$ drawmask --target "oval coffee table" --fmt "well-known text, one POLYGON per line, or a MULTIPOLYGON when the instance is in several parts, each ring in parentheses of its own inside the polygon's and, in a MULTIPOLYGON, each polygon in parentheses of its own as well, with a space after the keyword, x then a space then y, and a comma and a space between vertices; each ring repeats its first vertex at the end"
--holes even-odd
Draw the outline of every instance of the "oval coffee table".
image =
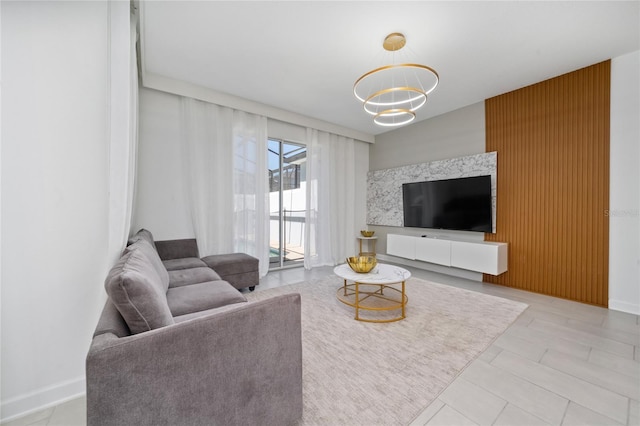
POLYGON ((337 297, 342 303, 355 308, 355 319, 360 321, 373 322, 391 322, 405 319, 405 309, 408 299, 405 293, 405 281, 411 277, 411 273, 403 268, 391 265, 379 264, 369 273, 357 273, 350 268, 347 263, 334 268, 334 273, 344 280, 344 284, 337 292, 337 297), (373 311, 383 311, 400 310, 400 315, 389 319, 368 319, 360 318, 360 310, 373 311), (400 288, 393 287, 398 284, 400 288), (346 282, 352 281, 353 285, 346 282))

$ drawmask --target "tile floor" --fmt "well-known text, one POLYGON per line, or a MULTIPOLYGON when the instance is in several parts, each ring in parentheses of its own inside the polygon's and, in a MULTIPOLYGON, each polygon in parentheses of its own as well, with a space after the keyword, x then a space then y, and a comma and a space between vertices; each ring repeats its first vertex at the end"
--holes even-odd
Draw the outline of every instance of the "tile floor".
MULTIPOLYGON (((530 307, 484 352, 463 371, 413 422, 410 426, 464 425, 640 425, 640 321, 638 316, 490 284, 485 284, 408 267, 415 277, 523 302, 530 307)), ((35 425, 56 425, 67 426, 84 425, 86 416, 85 399, 79 398, 7 423, 2 426, 35 425)), ((326 276, 332 273, 332 268, 318 268, 311 271, 297 268, 270 272, 261 282, 256 291, 326 276)))

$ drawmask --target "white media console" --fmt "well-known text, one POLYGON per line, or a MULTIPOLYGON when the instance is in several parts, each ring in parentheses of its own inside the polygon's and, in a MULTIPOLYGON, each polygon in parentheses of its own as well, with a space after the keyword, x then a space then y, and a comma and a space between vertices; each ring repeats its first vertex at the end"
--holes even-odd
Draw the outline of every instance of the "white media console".
POLYGON ((387 234, 387 254, 408 259, 421 261, 494 275, 499 275, 507 270, 508 256, 508 243, 454 240, 441 238, 420 237, 392 234, 387 234))

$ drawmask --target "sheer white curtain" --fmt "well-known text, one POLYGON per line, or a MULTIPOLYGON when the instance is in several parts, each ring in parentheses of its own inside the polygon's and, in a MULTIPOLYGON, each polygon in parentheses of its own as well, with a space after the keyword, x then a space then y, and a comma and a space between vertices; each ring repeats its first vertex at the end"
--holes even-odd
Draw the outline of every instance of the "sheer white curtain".
POLYGON ((201 256, 233 252, 233 198, 232 173, 233 143, 232 128, 233 110, 188 98, 182 98, 182 115, 183 165, 185 189, 188 195, 190 211, 195 234, 201 256))
POLYGON ((113 5, 111 10, 114 38, 111 43, 118 49, 123 44, 128 44, 128 49, 122 50, 123 54, 112 55, 110 74, 111 105, 110 120, 109 169, 109 243, 108 250, 113 263, 117 260, 126 244, 129 235, 133 212, 138 142, 138 75, 136 49, 137 36, 135 16, 130 14, 128 5, 113 5), (128 23, 129 29, 128 38, 120 37, 120 30, 128 23))
POLYGON ((192 221, 201 256, 235 252, 243 252, 259 258, 260 276, 266 275, 269 266, 268 229, 268 182, 266 150, 267 140, 267 119, 263 117, 187 98, 182 98, 182 111, 183 167, 185 174, 184 180, 189 198, 192 221))
POLYGON ((355 151, 355 144, 353 139, 307 128, 307 177, 305 245, 305 268, 343 263, 346 257, 353 255, 355 232, 355 175, 354 171, 355 151))
POLYGON ((269 195, 267 163, 267 117, 259 116, 240 111, 234 111, 233 118, 233 145, 234 155, 233 162, 234 222, 234 251, 247 253, 259 259, 260 276, 265 276, 269 268, 269 195))

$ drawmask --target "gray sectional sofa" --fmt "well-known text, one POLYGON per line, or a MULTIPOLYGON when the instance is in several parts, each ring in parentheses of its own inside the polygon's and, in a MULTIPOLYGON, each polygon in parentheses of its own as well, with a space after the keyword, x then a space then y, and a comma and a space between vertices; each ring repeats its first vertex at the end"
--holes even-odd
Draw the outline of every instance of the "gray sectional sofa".
POLYGON ((290 294, 250 303, 238 289, 257 285, 252 269, 255 258, 244 255, 199 259, 195 240, 154 241, 150 232, 141 229, 131 240, 123 255, 107 276, 105 288, 109 296, 97 325, 86 360, 87 394, 87 424, 93 425, 294 425, 302 415, 302 356, 299 294, 290 294), (221 274, 208 265, 207 261, 221 269, 221 274))

